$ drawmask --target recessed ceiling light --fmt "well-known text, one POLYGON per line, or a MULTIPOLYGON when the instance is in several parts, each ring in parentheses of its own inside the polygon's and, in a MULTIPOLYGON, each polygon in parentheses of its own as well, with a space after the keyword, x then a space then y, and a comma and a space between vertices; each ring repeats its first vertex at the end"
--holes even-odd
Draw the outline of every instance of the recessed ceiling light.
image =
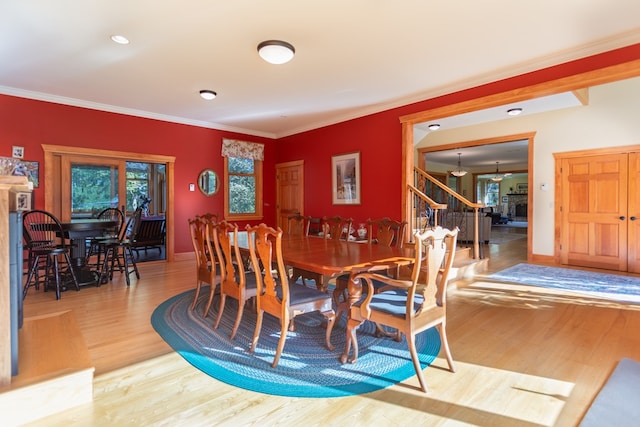
POLYGON ((520 115, 523 111, 523 109, 521 108, 512 108, 508 110, 507 109, 507 114, 511 116, 515 116, 520 115))
POLYGON ((125 45, 130 43, 130 42, 125 36, 119 35, 112 35, 111 38, 111 40, 119 44, 121 44, 125 45))
POLYGON ((206 100, 213 100, 215 97, 216 99, 217 94, 216 92, 209 90, 202 90, 199 92, 201 97, 206 100))
POLYGON ((294 57, 295 49, 290 43, 278 40, 268 40, 260 43, 257 48, 260 57, 271 64, 283 64, 290 61, 294 57))
POLYGON ((428 125, 428 129, 433 131, 437 130, 442 126, 439 124, 436 123, 428 125))

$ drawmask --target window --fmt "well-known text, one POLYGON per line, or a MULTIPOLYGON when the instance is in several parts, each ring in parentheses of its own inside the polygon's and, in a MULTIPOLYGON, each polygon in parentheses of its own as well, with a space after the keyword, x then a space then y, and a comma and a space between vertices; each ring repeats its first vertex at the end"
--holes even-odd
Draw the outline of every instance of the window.
POLYGON ((225 182, 227 187, 225 203, 225 219, 262 219, 262 162, 254 159, 233 157, 228 156, 224 157, 225 171, 225 182))
POLYGON ((71 218, 95 217, 98 213, 107 208, 117 208, 119 204, 118 193, 118 165, 99 164, 72 163, 70 168, 71 186, 71 218))
POLYGON ((500 185, 499 182, 494 182, 489 180, 481 179, 478 182, 478 191, 479 199, 487 206, 498 206, 499 202, 500 185))
POLYGON ((222 145, 222 155, 224 159, 224 179, 226 186, 226 192, 224 204, 225 211, 224 215, 226 220, 233 220, 262 219, 262 165, 264 158, 264 146, 260 144, 223 138, 222 145))

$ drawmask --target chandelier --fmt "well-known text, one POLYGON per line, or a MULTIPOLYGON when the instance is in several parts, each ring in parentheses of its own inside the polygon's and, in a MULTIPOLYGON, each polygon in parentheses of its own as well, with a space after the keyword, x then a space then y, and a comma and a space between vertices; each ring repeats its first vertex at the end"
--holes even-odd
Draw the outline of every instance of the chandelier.
POLYGON ((459 158, 458 159, 458 165, 457 170, 451 172, 452 175, 457 177, 461 177, 467 174, 467 171, 463 170, 461 167, 461 153, 458 153, 459 158))
POLYGON ((498 166, 499 162, 496 162, 496 172, 495 176, 491 178, 491 181, 495 182, 499 182, 503 180, 503 176, 499 175, 499 171, 498 166))

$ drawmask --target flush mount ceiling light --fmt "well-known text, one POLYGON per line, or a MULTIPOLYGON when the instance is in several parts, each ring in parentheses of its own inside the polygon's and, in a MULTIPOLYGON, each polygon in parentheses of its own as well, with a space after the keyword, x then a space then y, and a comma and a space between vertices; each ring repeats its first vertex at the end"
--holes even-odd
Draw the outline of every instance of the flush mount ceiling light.
POLYGON ((213 100, 215 97, 216 99, 217 94, 216 92, 209 90, 202 90, 199 92, 201 97, 206 100, 213 100))
POLYGON ((433 124, 428 125, 428 129, 432 131, 438 130, 441 126, 440 124, 435 123, 433 124))
POLYGON ((111 40, 119 44, 121 44, 125 45, 130 43, 130 42, 125 36, 119 35, 112 35, 111 38, 111 40))
POLYGON ((467 174, 467 171, 463 170, 461 167, 461 153, 458 153, 458 166, 457 170, 451 172, 452 175, 457 177, 461 177, 467 174))
POLYGON ((503 176, 500 176, 499 174, 499 170, 498 168, 499 162, 496 162, 496 172, 495 176, 491 178, 491 181, 495 182, 499 182, 503 180, 503 176))
POLYGON ((294 57, 295 49, 291 44, 284 41, 276 40, 268 40, 260 43, 257 48, 260 57, 271 64, 283 64, 290 61, 294 57))
POLYGON ((510 116, 515 116, 520 115, 523 111, 523 109, 521 108, 512 108, 507 110, 507 114, 510 116))

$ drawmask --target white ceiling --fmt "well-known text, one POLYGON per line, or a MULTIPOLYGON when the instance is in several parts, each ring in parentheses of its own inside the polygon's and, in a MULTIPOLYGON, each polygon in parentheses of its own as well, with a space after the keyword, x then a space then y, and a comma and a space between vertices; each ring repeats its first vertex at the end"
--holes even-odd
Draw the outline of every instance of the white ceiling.
POLYGON ((396 1, 384 0, 263 1, 143 0, 0 0, 0 93, 50 101, 274 138, 301 132, 620 47, 640 42, 640 0, 541 0, 526 2, 507 0, 396 1), (285 65, 271 65, 261 60, 256 51, 257 43, 269 39, 283 39, 296 47, 296 57, 285 65), (204 101, 197 95, 200 89, 213 89, 219 96, 213 101, 204 101), (123 34, 132 41, 126 47, 111 42, 110 35, 123 34))

